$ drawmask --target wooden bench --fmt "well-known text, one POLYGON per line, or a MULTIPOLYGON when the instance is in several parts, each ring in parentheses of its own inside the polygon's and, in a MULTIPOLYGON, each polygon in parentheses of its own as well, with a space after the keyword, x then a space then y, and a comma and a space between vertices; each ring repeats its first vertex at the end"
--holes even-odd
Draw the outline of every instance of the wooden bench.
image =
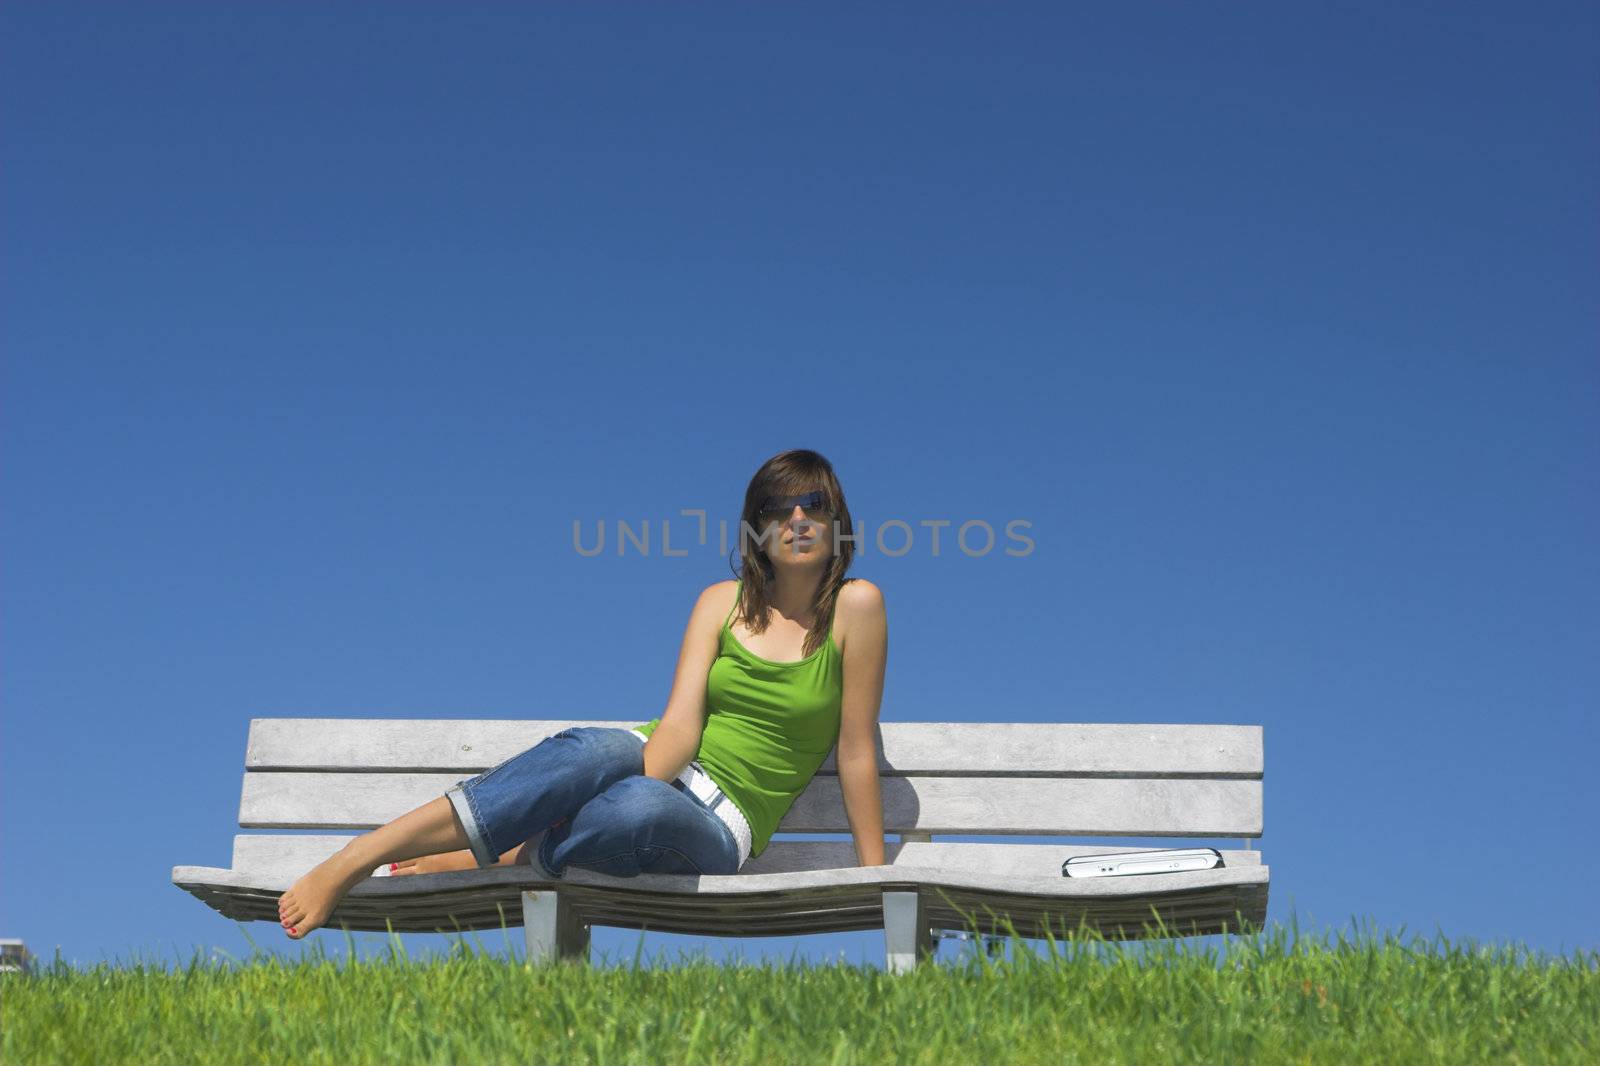
MULTIPOLYGON (((734 876, 648 875, 624 879, 569 866, 563 881, 545 881, 526 865, 394 878, 383 872, 357 885, 336 908, 327 928, 437 932, 524 925, 529 960, 587 957, 591 925, 720 936, 786 935, 883 928, 888 971, 904 971, 933 952, 940 928, 1004 935, 1003 917, 1024 937, 1060 937, 1087 924, 1109 940, 1250 931, 1264 924, 1270 872, 1251 847, 1263 823, 1263 729, 1245 725, 884 722, 879 737, 881 786, 887 842, 884 866, 857 866, 833 754, 787 813, 778 832, 845 835, 840 841, 774 840, 734 876), (1065 878, 1060 865, 1072 855, 1147 849, 1096 844, 940 842, 934 834, 1123 837, 1239 838, 1240 850, 1221 850, 1225 865, 1209 870, 1089 879, 1065 878)), ((334 719, 254 719, 249 733, 239 818, 240 828, 347 831, 320 835, 239 834, 234 839, 231 868, 176 866, 172 881, 231 919, 277 921, 276 900, 297 878, 361 831, 379 826, 563 729, 580 725, 631 727, 636 721, 573 721, 334 719)))

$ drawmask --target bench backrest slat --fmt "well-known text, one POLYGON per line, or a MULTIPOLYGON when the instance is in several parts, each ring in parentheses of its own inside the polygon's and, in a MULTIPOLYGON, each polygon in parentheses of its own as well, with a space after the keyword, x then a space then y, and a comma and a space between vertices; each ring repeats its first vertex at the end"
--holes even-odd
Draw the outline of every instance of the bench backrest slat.
MULTIPOLYGON (((1261 785, 1260 781, 1132 778, 896 777, 879 780, 886 832, 1168 836, 1261 836, 1261 785)), ((345 829, 376 827, 440 795, 461 778, 455 774, 339 774, 310 772, 245 774, 240 827, 345 829)), ((819 775, 794 803, 782 822, 781 832, 821 833, 849 831, 838 777, 819 775)))
MULTIPOLYGON (((1261 725, 887 722, 880 725, 880 771, 885 774, 1052 774, 1126 776, 1226 776, 1261 779, 1264 767, 1261 725)), ((631 727, 649 719, 520 721, 500 720, 311 719, 252 719, 245 768, 252 770, 404 771, 477 774, 571 726, 631 727)), ((835 757, 831 753, 819 773, 836 773, 835 757)))
MULTIPOLYGON (((891 722, 880 726, 880 781, 886 832, 1112 836, 1253 837, 1262 835, 1263 738, 1261 726, 1195 724, 953 723, 891 722)), ((243 828, 358 829, 378 826, 439 795, 452 784, 492 767, 561 730, 576 725, 628 727, 642 720, 556 720, 256 719, 251 724, 239 821, 243 828)), ((792 833, 849 833, 833 754, 789 811, 779 830, 792 833)))

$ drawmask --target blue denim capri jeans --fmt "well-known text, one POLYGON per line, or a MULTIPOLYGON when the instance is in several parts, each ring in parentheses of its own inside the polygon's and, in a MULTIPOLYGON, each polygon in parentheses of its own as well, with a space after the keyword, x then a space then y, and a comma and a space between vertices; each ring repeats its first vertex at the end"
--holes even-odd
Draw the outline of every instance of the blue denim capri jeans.
POLYGON ((470 840, 470 848, 480 867, 494 866, 502 854, 543 833, 532 865, 549 879, 561 879, 569 865, 625 878, 643 873, 730 874, 738 870, 739 846, 729 828, 682 781, 666 782, 644 774, 643 742, 627 728, 572 726, 496 766, 445 791, 470 840))

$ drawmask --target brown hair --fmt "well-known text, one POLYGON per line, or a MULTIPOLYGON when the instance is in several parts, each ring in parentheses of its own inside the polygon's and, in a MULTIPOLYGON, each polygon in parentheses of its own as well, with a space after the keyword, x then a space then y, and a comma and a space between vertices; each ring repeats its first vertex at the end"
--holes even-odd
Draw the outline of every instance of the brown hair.
POLYGON ((758 509, 768 496, 787 497, 820 491, 834 518, 826 537, 831 550, 836 545, 811 604, 815 620, 802 648, 802 656, 809 656, 828 638, 838 596, 855 553, 854 540, 843 539, 854 534, 852 519, 842 489, 829 461, 815 450, 795 449, 777 453, 761 465, 747 486, 740 520, 738 550, 742 562, 736 573, 743 581, 740 616, 751 633, 758 634, 766 630, 774 578, 772 564, 763 552, 772 543, 758 544, 758 509))

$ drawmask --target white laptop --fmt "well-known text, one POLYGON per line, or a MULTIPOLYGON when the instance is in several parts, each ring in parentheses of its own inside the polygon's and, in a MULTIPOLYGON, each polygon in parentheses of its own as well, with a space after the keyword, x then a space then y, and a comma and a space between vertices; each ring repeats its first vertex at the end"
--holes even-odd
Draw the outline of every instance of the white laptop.
POLYGON ((1220 852, 1212 848, 1192 848, 1125 852, 1113 854, 1076 856, 1065 861, 1062 868, 1063 877, 1099 877, 1150 874, 1210 869, 1223 865, 1220 852))

